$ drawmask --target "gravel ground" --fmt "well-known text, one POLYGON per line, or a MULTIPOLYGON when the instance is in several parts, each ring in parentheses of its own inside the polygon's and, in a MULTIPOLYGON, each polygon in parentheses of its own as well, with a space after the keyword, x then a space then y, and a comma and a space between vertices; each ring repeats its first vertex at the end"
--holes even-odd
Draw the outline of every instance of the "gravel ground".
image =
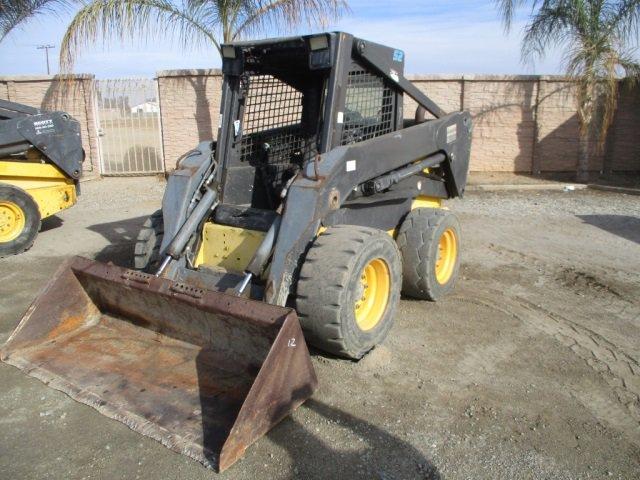
MULTIPOLYGON (((452 295, 437 304, 403 299, 388 341, 357 364, 312 353, 321 388, 314 397, 249 449, 246 456, 218 479, 294 478, 407 479, 617 478, 632 479, 640 476, 640 198, 587 190, 571 192, 475 193, 448 204, 461 218, 463 230, 463 265, 458 286, 452 295)), ((0 478, 196 479, 217 477, 193 461, 177 454, 49 388, 12 367, 1 364, 0 375, 0 478)), ((7 338, 32 300, 63 259, 76 254, 127 265, 132 251, 132 242, 145 217, 158 208, 164 184, 154 179, 136 178, 87 182, 79 205, 46 222, 32 250, 22 255, 0 261, 0 342, 7 338)))

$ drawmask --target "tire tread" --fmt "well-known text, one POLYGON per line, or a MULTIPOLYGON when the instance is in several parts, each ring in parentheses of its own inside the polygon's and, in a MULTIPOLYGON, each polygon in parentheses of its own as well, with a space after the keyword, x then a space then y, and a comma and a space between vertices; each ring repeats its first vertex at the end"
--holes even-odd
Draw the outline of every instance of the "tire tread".
MULTIPOLYGON (((358 253, 362 251, 363 245, 375 235, 388 235, 383 231, 361 226, 341 225, 329 228, 317 238, 307 253, 298 278, 296 296, 296 305, 301 325, 309 342, 319 348, 335 355, 355 359, 361 358, 371 347, 365 348, 350 343, 343 331, 341 313, 347 299, 347 292, 356 262, 358 253)), ((388 332, 389 327, 380 332, 380 343, 388 332)), ((399 260, 399 252, 395 249, 399 260)))
POLYGON ((138 235, 134 249, 134 267, 139 270, 150 272, 159 264, 159 252, 164 233, 164 227, 162 211, 158 210, 151 215, 145 222, 138 235))
POLYGON ((439 285, 431 273, 435 266, 436 258, 430 258, 430 253, 436 248, 440 238, 439 226, 444 222, 453 222, 459 238, 459 229, 457 219, 449 211, 441 209, 419 208, 410 212, 401 226, 396 241, 402 254, 403 272, 403 281, 402 290, 403 294, 415 298, 435 301, 450 290, 455 282, 457 275, 459 262, 459 258, 451 279, 445 286, 439 285))

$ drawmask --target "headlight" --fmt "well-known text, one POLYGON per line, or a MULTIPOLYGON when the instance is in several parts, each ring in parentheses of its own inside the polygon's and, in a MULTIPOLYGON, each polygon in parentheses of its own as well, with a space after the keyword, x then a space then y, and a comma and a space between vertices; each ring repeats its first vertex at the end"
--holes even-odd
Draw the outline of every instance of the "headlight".
POLYGON ((313 51, 326 49, 329 47, 328 38, 326 35, 321 35, 317 36, 311 37, 309 41, 311 50, 313 51))
POLYGON ((222 46, 222 55, 224 58, 235 59, 236 57, 236 52, 235 47, 234 47, 230 45, 224 45, 226 46, 222 46))

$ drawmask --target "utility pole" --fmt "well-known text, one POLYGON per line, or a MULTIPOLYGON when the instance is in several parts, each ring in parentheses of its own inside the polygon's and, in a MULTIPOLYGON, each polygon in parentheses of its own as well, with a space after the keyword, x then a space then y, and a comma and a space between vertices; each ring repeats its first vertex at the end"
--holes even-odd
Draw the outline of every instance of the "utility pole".
POLYGON ((55 45, 52 45, 49 44, 45 45, 38 45, 37 48, 38 49, 42 50, 43 48, 45 51, 46 59, 47 71, 47 75, 50 75, 49 52, 48 54, 50 48, 51 49, 55 48, 55 45))

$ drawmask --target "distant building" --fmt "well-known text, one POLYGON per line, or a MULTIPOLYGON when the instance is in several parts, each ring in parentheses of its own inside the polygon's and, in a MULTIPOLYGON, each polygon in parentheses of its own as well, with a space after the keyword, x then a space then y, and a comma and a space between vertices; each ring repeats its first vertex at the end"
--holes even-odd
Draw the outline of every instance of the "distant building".
POLYGON ((159 113, 160 109, 159 108, 158 102, 152 101, 147 101, 140 104, 133 106, 130 110, 132 114, 137 114, 146 113, 144 114, 153 113, 159 113))

